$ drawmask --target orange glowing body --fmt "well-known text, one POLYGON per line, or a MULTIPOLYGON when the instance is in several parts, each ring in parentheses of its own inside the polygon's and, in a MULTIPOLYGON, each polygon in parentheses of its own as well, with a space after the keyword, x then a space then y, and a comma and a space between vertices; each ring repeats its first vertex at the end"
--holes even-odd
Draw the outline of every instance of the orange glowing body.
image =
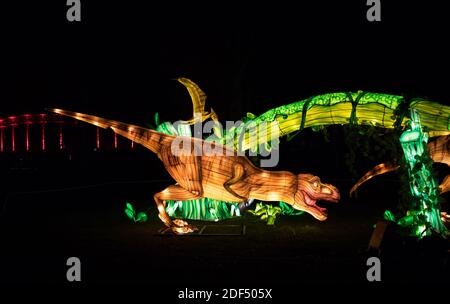
POLYGON ((169 174, 173 177, 177 184, 168 187, 154 196, 159 212, 160 219, 171 229, 176 233, 182 234, 194 231, 195 227, 188 225, 185 221, 177 219, 172 221, 165 211, 165 200, 190 200, 204 197, 229 202, 241 202, 251 199, 256 199, 264 201, 282 201, 291 205, 296 209, 307 212, 319 220, 327 219, 326 210, 316 205, 316 200, 338 201, 340 197, 338 190, 332 185, 322 184, 318 177, 308 174, 295 174, 285 171, 268 171, 254 166, 248 158, 237 154, 237 152, 221 145, 190 137, 176 137, 133 125, 89 115, 56 109, 52 109, 53 112, 75 118, 103 128, 111 128, 114 132, 142 145, 152 151, 160 158, 169 174), (180 148, 182 152, 174 153, 174 147, 180 148))

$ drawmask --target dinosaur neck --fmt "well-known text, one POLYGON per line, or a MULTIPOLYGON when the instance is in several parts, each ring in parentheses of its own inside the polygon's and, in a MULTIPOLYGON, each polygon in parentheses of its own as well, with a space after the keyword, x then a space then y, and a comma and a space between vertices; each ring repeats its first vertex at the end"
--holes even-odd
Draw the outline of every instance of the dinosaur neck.
POLYGON ((251 198, 267 201, 283 201, 292 204, 294 201, 294 197, 297 187, 297 176, 287 171, 271 171, 261 170, 249 176, 249 182, 251 186, 249 196, 251 198))

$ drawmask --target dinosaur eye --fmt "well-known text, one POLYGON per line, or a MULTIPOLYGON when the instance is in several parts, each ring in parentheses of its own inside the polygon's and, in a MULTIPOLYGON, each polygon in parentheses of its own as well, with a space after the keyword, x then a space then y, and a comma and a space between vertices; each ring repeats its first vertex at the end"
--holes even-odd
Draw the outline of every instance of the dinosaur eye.
POLYGON ((313 184, 314 188, 317 188, 318 186, 318 182, 314 182, 313 184))

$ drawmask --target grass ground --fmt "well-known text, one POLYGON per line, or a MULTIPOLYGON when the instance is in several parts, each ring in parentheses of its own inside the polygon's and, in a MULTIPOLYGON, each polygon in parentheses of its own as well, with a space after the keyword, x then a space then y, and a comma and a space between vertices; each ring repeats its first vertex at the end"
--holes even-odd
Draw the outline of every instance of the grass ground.
MULTIPOLYGON (((317 221, 307 214, 289 217, 281 216, 274 226, 268 226, 250 214, 210 225, 225 225, 246 225, 246 234, 239 236, 162 236, 157 233, 163 225, 159 220, 150 194, 163 187, 164 182, 131 184, 117 183, 47 192, 19 193, 9 196, 2 215, 1 279, 8 284, 39 283, 66 284, 67 257, 78 256, 82 263, 83 284, 116 284, 131 283, 167 286, 168 282, 178 286, 260 286, 310 284, 334 284, 343 285, 366 284, 366 250, 374 225, 388 202, 373 200, 368 196, 358 202, 344 200, 337 205, 329 206, 329 219, 324 222, 317 221), (149 221, 144 223, 132 223, 123 212, 126 200, 134 201, 136 210, 149 209, 149 221)), ((425 274, 431 281, 441 282, 446 279, 449 270, 448 257, 443 256, 432 258, 435 251, 425 252, 415 245, 413 250, 405 250, 411 246, 401 242, 387 249, 383 264, 383 281, 389 284, 421 283, 425 274)), ((206 223, 190 221, 199 226, 206 223)))

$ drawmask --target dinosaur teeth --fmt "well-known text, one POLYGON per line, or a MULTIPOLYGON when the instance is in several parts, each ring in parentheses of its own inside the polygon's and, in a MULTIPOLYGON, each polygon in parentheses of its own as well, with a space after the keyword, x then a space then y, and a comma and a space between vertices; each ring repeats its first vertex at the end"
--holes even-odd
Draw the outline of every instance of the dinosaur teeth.
POLYGON ((317 200, 312 199, 308 194, 302 191, 305 202, 307 205, 316 209, 321 213, 326 216, 327 216, 327 209, 325 208, 323 208, 317 205, 317 200))
POLYGON ((322 207, 320 207, 316 205, 315 207, 321 211, 322 213, 326 213, 327 209, 322 207))
POLYGON ((322 213, 326 214, 327 209, 319 206, 318 207, 317 202, 315 202, 313 206, 317 209, 322 213))

